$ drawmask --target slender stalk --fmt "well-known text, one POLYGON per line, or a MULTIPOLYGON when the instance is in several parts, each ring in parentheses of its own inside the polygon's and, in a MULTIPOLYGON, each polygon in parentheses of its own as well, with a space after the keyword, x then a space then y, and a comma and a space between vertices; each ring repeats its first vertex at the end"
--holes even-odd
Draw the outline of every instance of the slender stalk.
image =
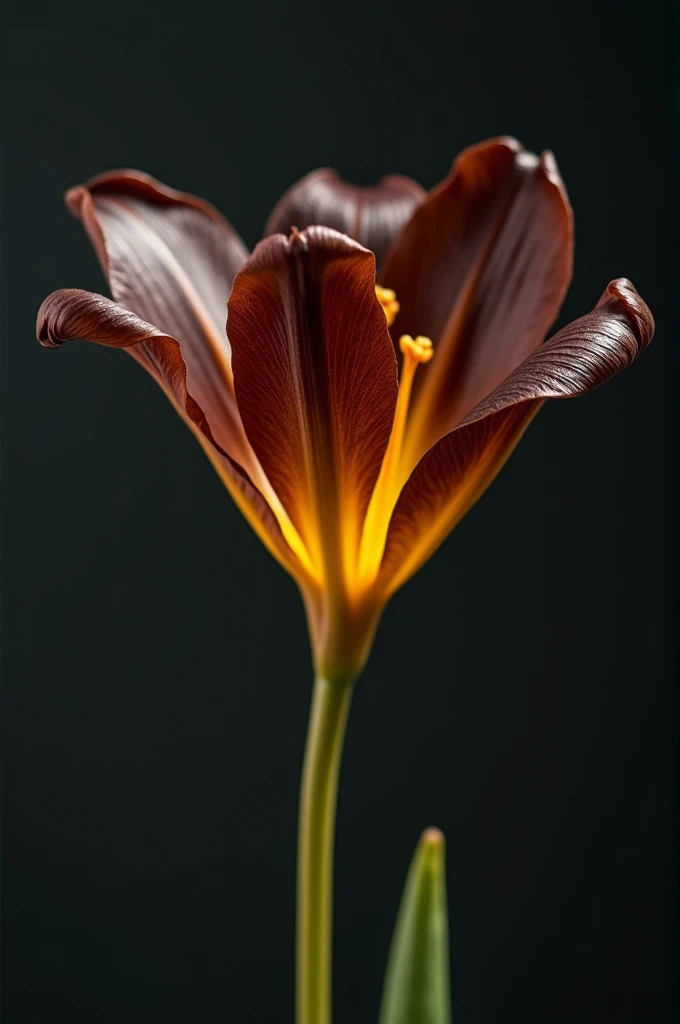
POLYGON ((333 860, 337 786, 345 728, 353 689, 351 683, 332 683, 318 676, 314 687, 301 786, 298 843, 298 884, 296 982, 297 988, 297 1024, 331 1024, 331 999, 333 860))

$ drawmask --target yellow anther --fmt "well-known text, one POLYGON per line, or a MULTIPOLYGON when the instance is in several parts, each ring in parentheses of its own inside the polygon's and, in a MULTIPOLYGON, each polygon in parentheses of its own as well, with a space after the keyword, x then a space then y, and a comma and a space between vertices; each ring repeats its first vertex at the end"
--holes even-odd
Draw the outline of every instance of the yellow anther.
POLYGON ((400 304, 396 299, 396 295, 394 291, 376 284, 375 289, 376 296, 381 304, 386 317, 388 328, 392 325, 400 309, 400 304))
POLYGON ((434 354, 433 344, 430 338, 423 336, 418 336, 414 339, 409 335, 402 335, 399 342, 401 352, 406 356, 409 355, 418 363, 426 363, 430 361, 434 354))

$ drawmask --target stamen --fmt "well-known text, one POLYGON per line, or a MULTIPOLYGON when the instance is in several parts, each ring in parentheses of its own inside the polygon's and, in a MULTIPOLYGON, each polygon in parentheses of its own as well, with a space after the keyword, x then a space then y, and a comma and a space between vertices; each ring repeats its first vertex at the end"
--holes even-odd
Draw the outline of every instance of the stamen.
POLYGON ((414 339, 409 335, 402 335, 399 342, 400 349, 405 356, 410 355, 419 363, 425 363, 429 362, 434 353, 432 341, 428 337, 418 336, 414 339))
POLYGON ((375 287, 376 296, 381 304, 385 313, 388 328, 392 325, 400 309, 400 304, 396 299, 396 295, 394 291, 376 284, 375 287))
POLYGON ((398 343, 404 356, 399 385, 399 389, 392 430, 379 475, 367 511, 359 554, 359 577, 365 583, 376 575, 381 562, 390 519, 400 491, 399 467, 413 383, 417 367, 430 361, 434 354, 432 342, 428 337, 403 335, 398 343))

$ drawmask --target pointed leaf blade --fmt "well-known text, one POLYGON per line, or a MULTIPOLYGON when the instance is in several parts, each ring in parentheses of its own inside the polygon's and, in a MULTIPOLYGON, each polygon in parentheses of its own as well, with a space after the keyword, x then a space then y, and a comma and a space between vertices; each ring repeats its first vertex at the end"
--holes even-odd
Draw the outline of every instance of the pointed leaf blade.
POLYGON ((445 845, 443 833, 432 828, 425 831, 421 837, 409 871, 389 954, 379 1024, 451 1024, 447 904, 445 872, 445 845))

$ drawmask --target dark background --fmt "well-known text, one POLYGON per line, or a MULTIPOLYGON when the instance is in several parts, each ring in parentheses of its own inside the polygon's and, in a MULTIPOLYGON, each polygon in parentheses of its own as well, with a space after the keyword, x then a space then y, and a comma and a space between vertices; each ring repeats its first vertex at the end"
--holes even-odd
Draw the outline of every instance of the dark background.
POLYGON ((608 2, 491 4, 268 3, 35 3, 7 0, 5 8, 4 547, 5 1022, 267 1022, 292 1020, 296 802, 311 680, 304 620, 295 587, 250 532, 192 438, 151 380, 119 353, 78 345, 50 354, 34 342, 34 315, 44 294, 59 286, 106 289, 87 239, 62 206, 63 189, 107 168, 130 165, 213 200, 252 246, 280 191, 309 168, 329 164, 360 184, 400 170, 432 186, 463 146, 498 133, 515 133, 528 147, 554 149, 576 209, 576 275, 560 322, 590 310, 611 277, 630 276, 657 316, 657 340, 636 366, 591 397, 546 407, 489 493, 388 610, 354 703, 341 782, 337 855, 336 1002, 338 1024, 375 1022, 387 946, 407 865, 421 828, 437 823, 447 834, 455 1024, 653 1024, 671 1019, 671 695, 669 587, 669 461, 673 276, 670 268, 672 47, 674 30, 669 4, 636 4, 634 17, 608 2))

